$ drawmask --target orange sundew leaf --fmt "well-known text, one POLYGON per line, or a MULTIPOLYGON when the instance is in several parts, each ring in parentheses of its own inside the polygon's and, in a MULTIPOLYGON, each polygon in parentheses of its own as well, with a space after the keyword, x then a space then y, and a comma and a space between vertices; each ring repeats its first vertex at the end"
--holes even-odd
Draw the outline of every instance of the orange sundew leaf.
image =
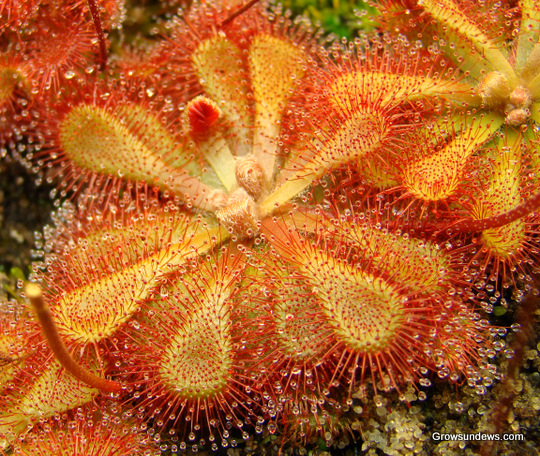
POLYGON ((331 257, 321 252, 309 256, 307 264, 302 268, 303 272, 312 278, 311 282, 315 288, 320 299, 323 312, 329 320, 338 337, 348 348, 363 353, 375 353, 385 349, 392 344, 394 338, 406 320, 404 304, 404 298, 397 289, 384 280, 346 264, 337 262, 331 257))
POLYGON ((180 324, 176 332, 170 335, 170 343, 164 351, 159 368, 159 376, 168 386, 174 388, 175 393, 182 397, 206 398, 226 389, 229 379, 234 360, 233 342, 230 329, 232 325, 229 307, 223 303, 228 297, 227 293, 219 293, 217 287, 208 287, 205 292, 218 294, 219 300, 201 299, 200 305, 190 316, 189 321, 180 324))
MULTIPOLYGON (((522 0, 520 4, 522 12, 522 16, 519 31, 518 43, 516 53, 515 64, 516 70, 519 74, 523 68, 529 65, 530 57, 529 57, 539 46, 538 42, 540 33, 540 8, 536 0, 522 0)), ((538 70, 538 61, 535 66, 538 70)))
POLYGON ((34 423, 43 418, 47 418, 85 404, 93 400, 100 392, 96 389, 85 385, 72 377, 58 362, 54 361, 36 375, 33 383, 28 386, 20 397, 11 399, 13 403, 9 409, 0 411, 0 448, 13 441, 26 427, 30 423, 34 423))
MULTIPOLYGON (((182 274, 177 274, 161 287, 159 295, 144 309, 153 314, 139 313, 137 331, 129 336, 135 343, 127 372, 126 383, 138 388, 144 417, 152 418, 159 409, 161 420, 155 424, 158 429, 173 425, 180 442, 195 440, 191 435, 222 433, 224 429, 242 427, 245 415, 252 415, 259 411, 260 403, 249 400, 250 389, 256 390, 256 379, 261 375, 260 356, 265 351, 262 344, 265 340, 262 309, 254 306, 252 296, 259 291, 242 275, 246 266, 244 255, 234 245, 230 244, 188 264, 182 274)), ((204 446, 202 438, 199 443, 204 446)))
POLYGON ((370 223, 363 221, 353 221, 341 224, 340 231, 347 231, 346 238, 351 240, 360 250, 364 257, 370 261, 372 266, 381 270, 387 270, 393 281, 414 292, 427 292, 431 294, 442 290, 449 279, 451 267, 450 261, 436 244, 407 236, 397 235, 393 233, 377 229, 370 223))
POLYGON ((425 97, 440 97, 459 102, 464 101, 471 105, 478 105, 482 102, 475 92, 474 88, 465 83, 445 79, 422 76, 413 76, 375 71, 359 71, 348 73, 338 79, 330 88, 330 92, 333 96, 332 100, 339 108, 354 109, 352 95, 362 86, 365 93, 372 93, 377 97, 381 96, 381 105, 395 105, 425 97))
POLYGON ((358 216, 334 218, 328 214, 310 214, 300 210, 289 214, 283 214, 283 222, 263 221, 265 235, 274 236, 272 243, 283 256, 293 263, 304 261, 298 255, 302 241, 299 233, 306 229, 310 236, 318 236, 322 239, 332 239, 339 244, 353 250, 358 261, 369 263, 370 270, 377 270, 403 289, 416 293, 427 293, 431 295, 444 290, 444 284, 457 279, 452 273, 451 260, 437 244, 382 229, 374 223, 358 216), (295 230, 290 229, 294 226, 295 230))
POLYGON ((256 5, 222 28, 215 29, 235 11, 230 1, 226 4, 215 2, 200 2, 193 5, 189 14, 184 15, 184 22, 173 31, 169 53, 177 66, 165 61, 164 72, 169 73, 171 68, 174 73, 174 83, 177 87, 177 81, 181 81, 181 91, 199 95, 203 92, 217 104, 223 112, 227 124, 231 125, 231 137, 234 141, 236 155, 245 155, 252 144, 254 111, 252 91, 247 60, 247 47, 252 36, 259 32, 259 27, 266 22, 261 20, 262 9, 256 5))
POLYGON ((213 245, 212 237, 220 232, 219 228, 208 231, 204 230, 176 241, 166 248, 157 251, 143 260, 111 274, 103 275, 100 279, 61 295, 52 308, 53 313, 61 334, 76 342, 85 344, 102 340, 110 336, 138 310, 142 302, 149 297, 155 288, 172 269, 183 264, 196 255, 208 249, 213 245))
POLYGON ((214 197, 219 192, 207 186, 198 178, 191 176, 185 168, 172 166, 166 161, 166 157, 176 157, 181 161, 183 166, 187 166, 189 159, 187 155, 151 111, 132 103, 118 104, 114 112, 96 105, 83 103, 69 110, 58 125, 58 135, 61 148, 65 155, 77 165, 84 169, 100 174, 123 177, 137 181, 143 181, 153 185, 158 185, 162 190, 182 195, 197 207, 211 208, 215 205, 214 197))
MULTIPOLYGON (((522 201, 520 192, 522 163, 520 150, 521 136, 510 130, 507 134, 509 146, 497 152, 491 172, 491 180, 471 211, 473 219, 478 220, 486 219, 508 211, 518 206, 522 201)), ((524 220, 520 219, 501 227, 484 230, 482 234, 482 241, 487 248, 501 258, 506 258, 519 251, 524 242, 526 229, 524 220)))
POLYGON ((507 59, 502 53, 499 48, 485 33, 481 31, 473 20, 462 12, 459 6, 451 0, 423 0, 420 5, 439 22, 443 26, 449 27, 453 30, 460 36, 470 40, 475 47, 480 51, 481 56, 475 56, 475 60, 479 58, 490 63, 494 70, 498 71, 505 75, 511 86, 514 87, 518 85, 518 79, 512 67, 507 59))
POLYGON ((408 164, 403 171, 402 177, 405 188, 417 198, 428 201, 436 201, 446 199, 454 194, 463 177, 463 171, 469 159, 478 149, 481 145, 488 141, 503 123, 503 118, 497 114, 482 114, 477 117, 472 117, 467 120, 468 125, 441 150, 408 164))
POLYGON ((305 146, 306 150, 292 159, 288 165, 293 169, 287 177, 260 205, 261 211, 263 215, 269 214, 278 206, 297 196, 316 180, 328 172, 348 163, 373 157, 377 152, 386 147, 393 141, 393 135, 392 115, 380 107, 368 108, 357 107, 354 111, 350 112, 346 118, 329 119, 330 124, 326 131, 320 133, 312 138, 310 143, 305 146))
POLYGON ((249 69, 252 82, 255 107, 254 155, 261 165, 267 182, 271 182, 273 176, 277 150, 277 142, 280 132, 280 123, 286 103, 290 97, 293 90, 304 75, 307 56, 302 48, 296 44, 282 38, 264 34, 260 34, 254 37, 249 49, 249 69))
POLYGON ((328 253, 310 245, 292 229, 281 222, 264 221, 264 231, 267 235, 269 242, 277 249, 279 253, 305 276, 310 277, 310 281, 320 299, 322 311, 328 318, 342 342, 349 348, 363 352, 374 352, 385 345, 392 334, 402 322, 402 310, 403 298, 396 287, 362 269, 354 267, 328 253))
POLYGON ((171 113, 161 91, 153 86, 143 90, 137 77, 125 75, 120 79, 125 82, 94 79, 85 84, 77 79, 61 99, 49 105, 37 105, 40 132, 38 151, 31 157, 40 168, 48 170, 47 178, 56 180, 63 196, 73 189, 74 194, 89 193, 98 194, 104 192, 117 191, 130 185, 126 181, 144 182, 148 186, 160 189, 164 194, 180 196, 196 207, 213 209, 225 199, 224 191, 204 182, 216 177, 210 172, 205 174, 189 149, 188 141, 172 123, 177 121, 177 115, 171 113))
POLYGON ((297 81, 301 79, 305 72, 304 66, 306 62, 306 56, 302 48, 281 38, 262 34, 254 37, 249 49, 249 68, 253 86, 256 108, 262 115, 269 116, 270 121, 278 120, 281 116, 284 105, 297 81))
POLYGON ((218 103, 227 120, 239 127, 246 127, 240 130, 242 137, 241 143, 249 139, 249 129, 252 124, 252 108, 249 93, 251 88, 247 84, 248 77, 246 65, 243 61, 241 50, 224 35, 220 34, 203 40, 191 55, 192 64, 199 79, 204 82, 204 91, 214 100, 218 103))
POLYGON ((76 216, 67 212, 67 225, 60 224, 54 237, 55 244, 47 275, 43 276, 44 294, 61 336, 71 343, 86 345, 104 340, 121 328, 150 296, 165 277, 198 255, 207 251, 219 240, 227 239, 228 233, 222 228, 201 218, 193 218, 180 212, 171 205, 157 207, 153 205, 147 207, 143 203, 126 198, 121 207, 129 209, 118 209, 110 200, 105 208, 95 207, 83 210, 76 216), (81 223, 86 230, 78 228, 81 223))

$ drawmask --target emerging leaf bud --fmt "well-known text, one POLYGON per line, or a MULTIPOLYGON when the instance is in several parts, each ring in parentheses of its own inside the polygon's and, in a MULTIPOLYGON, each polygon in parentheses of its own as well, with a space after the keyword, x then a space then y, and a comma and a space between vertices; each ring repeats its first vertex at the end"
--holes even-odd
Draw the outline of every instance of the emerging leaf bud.
POLYGON ((515 126, 519 126, 527 122, 530 115, 530 110, 521 108, 517 108, 511 110, 507 115, 505 121, 508 125, 515 126))
POLYGON ((221 111, 215 102, 204 96, 198 96, 189 102, 184 113, 184 132, 196 140, 204 140, 213 134, 217 122, 223 116, 221 111))
POLYGON ((259 219, 257 207, 255 202, 244 189, 239 188, 230 195, 226 205, 216 213, 219 220, 234 234, 242 238, 248 237, 259 231, 259 219))
POLYGON ((494 71, 489 73, 483 78, 478 87, 478 93, 482 98, 483 104, 490 106, 495 106, 504 103, 507 98, 511 93, 511 89, 505 76, 497 71, 494 71))
POLYGON ((516 107, 521 108, 525 108, 523 109, 529 108, 532 102, 532 97, 530 91, 526 88, 522 86, 518 86, 517 88, 513 90, 511 94, 509 99, 510 103, 516 107))
POLYGON ((265 180, 264 177, 264 173, 259 163, 255 157, 251 155, 240 157, 236 162, 236 180, 253 199, 256 200, 260 197, 263 189, 265 180))

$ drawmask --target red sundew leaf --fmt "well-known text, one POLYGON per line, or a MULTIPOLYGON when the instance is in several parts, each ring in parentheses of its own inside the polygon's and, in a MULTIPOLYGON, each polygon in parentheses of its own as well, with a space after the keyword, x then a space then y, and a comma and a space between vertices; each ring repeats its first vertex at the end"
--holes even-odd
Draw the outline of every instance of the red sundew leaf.
MULTIPOLYGON (((459 184, 463 180, 465 167, 472 157, 484 143, 491 138, 503 123, 501 115, 479 113, 475 116, 465 119, 463 128, 455 137, 449 140, 448 144, 439 150, 418 159, 413 159, 405 165, 402 174, 403 184, 407 191, 417 198, 428 201, 436 201, 446 199, 456 194, 459 184)), ((420 144, 419 149, 426 145, 420 144)))
POLYGON ((155 443, 143 432, 137 430, 138 422, 124 419, 119 422, 115 419, 96 418, 83 408, 81 407, 73 420, 64 420, 53 422, 47 422, 42 426, 35 426, 30 433, 26 433, 22 442, 14 446, 14 454, 21 456, 72 456, 76 455, 95 456, 138 456, 147 452, 159 451, 155 443))
MULTIPOLYGON (((478 60, 486 60, 495 69, 505 75, 512 86, 516 86, 516 74, 508 61, 500 50, 498 45, 491 40, 476 24, 473 20, 463 12, 459 5, 451 0, 423 0, 422 6, 442 27, 447 26, 456 32, 457 36, 471 42, 474 47, 479 51, 480 55, 474 58, 478 60)), ((468 47, 466 43, 463 47, 468 47)), ((461 46, 460 42, 456 45, 461 46)))
POLYGON ((57 362, 52 362, 42 368, 31 375, 26 375, 24 385, 18 384, 19 392, 16 396, 8 397, 9 406, 0 410, 0 447, 4 447, 8 444, 14 442, 19 434, 30 424, 36 423, 39 419, 48 418, 56 414, 62 413, 90 402, 98 395, 98 390, 85 385, 73 377, 57 362))
POLYGON ((123 371, 124 383, 131 388, 138 399, 136 403, 147 419, 154 419, 158 432, 177 436, 180 445, 206 446, 205 442, 213 449, 217 449, 218 443, 227 442, 234 429, 241 431, 244 438, 248 438, 253 426, 264 423, 259 383, 263 381, 267 367, 260 359, 264 350, 261 323, 262 308, 257 308, 250 296, 257 291, 247 275, 243 277, 246 265, 244 256, 233 244, 195 261, 176 273, 169 282, 163 285, 155 299, 147 304, 139 315, 127 342, 131 352, 128 363, 123 371))
MULTIPOLYGON (((354 225, 340 222, 329 223, 326 231, 323 223, 315 238, 301 235, 291 225, 266 219, 262 224, 262 233, 283 261, 283 265, 269 269, 275 283, 275 303, 276 325, 284 330, 287 335, 301 334, 304 327, 311 327, 320 338, 303 337, 297 344, 302 349, 295 354, 281 354, 283 363, 305 369, 324 360, 324 371, 333 371, 331 383, 340 379, 351 387, 356 380, 363 384, 371 375, 374 387, 380 378, 386 387, 399 389, 402 382, 419 381, 419 368, 434 370, 439 361, 432 357, 433 333, 442 334, 443 328, 451 326, 455 329, 446 335, 460 344, 445 349, 446 342, 436 343, 437 352, 448 372, 452 371, 455 378, 467 374, 465 367, 468 363, 475 364, 479 358, 478 345, 465 343, 473 332, 482 340, 487 340, 484 328, 474 322, 472 315, 460 310, 464 308, 457 299, 447 300, 446 288, 450 282, 456 286, 463 281, 457 270, 452 271, 451 260, 445 261, 441 255, 429 255, 429 248, 418 241, 404 237, 400 239, 384 233, 355 233, 354 225), (280 308, 293 308, 298 300, 300 308, 311 309, 306 321, 280 319, 280 308), (415 261, 432 263, 424 272, 436 276, 426 283, 413 265, 415 261), (468 321, 464 328, 465 333, 456 333, 454 318, 468 321), (314 355, 306 361, 301 354, 320 353, 326 350, 326 355, 314 355), (391 244, 393 250, 386 255, 384 248, 391 244), (294 288, 297 292, 282 292, 288 287, 294 288), (417 250, 418 257, 409 254, 411 250, 417 250), (333 360, 339 359, 338 367, 333 365, 333 360)), ((270 260, 269 267, 275 262, 280 260, 270 260)))
POLYGON ((76 90, 62 101, 42 112, 43 123, 47 133, 45 150, 38 153, 34 157, 42 167, 52 168, 51 174, 61 174, 60 185, 67 191, 81 182, 91 182, 87 192, 101 191, 101 186, 119 187, 124 179, 140 182, 157 187, 169 194, 181 196, 197 207, 216 208, 225 198, 223 192, 203 183, 200 177, 201 171, 186 149, 185 139, 174 135, 167 124, 166 108, 162 106, 156 108, 148 92, 131 86, 131 90, 114 83, 96 82, 87 87, 76 90), (138 94, 146 95, 139 99, 138 94))
MULTIPOLYGON (((151 297, 155 289, 174 268, 182 265, 191 258, 210 249, 215 242, 214 237, 221 233, 226 237, 221 228, 208 226, 201 221, 182 214, 171 212, 162 207, 136 211, 130 207, 131 221, 125 224, 113 223, 111 227, 101 227, 95 222, 89 232, 83 236, 72 235, 67 247, 55 252, 48 268, 48 274, 42 276, 45 298, 62 337, 74 344, 88 346, 108 338, 118 330, 137 312, 143 302, 151 297)), ((85 218, 93 219, 99 214, 98 209, 83 211, 80 218, 70 221, 71 226, 84 222, 85 218)), ((117 215, 116 220, 121 221, 123 216, 117 215)))

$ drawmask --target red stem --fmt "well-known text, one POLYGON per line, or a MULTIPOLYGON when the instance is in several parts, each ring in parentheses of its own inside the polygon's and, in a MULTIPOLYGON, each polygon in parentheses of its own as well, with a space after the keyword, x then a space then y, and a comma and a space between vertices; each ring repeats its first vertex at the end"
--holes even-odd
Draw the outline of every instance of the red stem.
POLYGON ((122 388, 120 384, 97 376, 77 363, 70 355, 61 339, 49 309, 43 298, 41 289, 36 283, 28 283, 25 288, 26 294, 34 309, 41 325, 42 331, 52 352, 63 367, 74 377, 90 386, 105 392, 120 392, 122 388))
POLYGON ((519 219, 528 215, 540 207, 540 192, 514 208, 504 213, 494 216, 479 220, 470 219, 460 221, 453 225, 446 227, 457 233, 478 232, 488 229, 494 229, 511 223, 519 219))
POLYGON ((221 27, 224 27, 234 20, 237 17, 242 14, 250 8, 260 1, 261 0, 251 0, 246 4, 241 7, 235 12, 233 13, 220 24, 221 27))
POLYGON ((99 13, 95 0, 87 0, 87 2, 94 24, 95 29, 98 37, 99 42, 100 54, 99 66, 101 71, 105 70, 107 66, 107 50, 105 38, 99 13))

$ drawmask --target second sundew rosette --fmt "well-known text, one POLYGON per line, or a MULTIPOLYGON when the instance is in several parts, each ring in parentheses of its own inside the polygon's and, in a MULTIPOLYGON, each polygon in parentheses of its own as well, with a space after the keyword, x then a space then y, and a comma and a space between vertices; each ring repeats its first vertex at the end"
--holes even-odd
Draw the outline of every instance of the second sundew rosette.
POLYGON ((540 120, 540 8, 536 1, 522 1, 511 8, 489 1, 480 10, 474 1, 427 0, 410 2, 406 7, 398 2, 381 2, 384 30, 399 30, 413 43, 438 55, 455 69, 455 79, 474 93, 475 97, 456 104, 448 114, 420 129, 420 156, 413 162, 408 158, 403 167, 402 186, 426 207, 459 209, 468 222, 455 226, 448 225, 447 234, 452 235, 462 232, 478 232, 478 245, 471 248, 474 256, 470 264, 481 264, 481 269, 489 274, 493 282, 515 283, 530 272, 538 254, 530 242, 538 226, 538 218, 531 214, 538 206, 538 170, 540 153, 538 135, 540 120), (419 38, 417 27, 411 25, 427 19, 430 27, 419 38), (424 180, 421 175, 432 175, 424 180))

